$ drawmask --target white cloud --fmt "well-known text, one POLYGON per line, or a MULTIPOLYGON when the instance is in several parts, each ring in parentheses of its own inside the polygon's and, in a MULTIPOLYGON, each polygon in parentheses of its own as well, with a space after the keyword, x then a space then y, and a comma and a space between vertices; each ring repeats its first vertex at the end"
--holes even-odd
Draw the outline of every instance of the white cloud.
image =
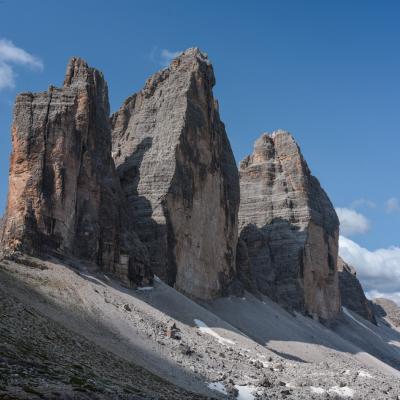
POLYGON ((376 206, 376 204, 372 201, 368 199, 362 198, 354 200, 351 204, 351 208, 362 208, 360 207, 375 208, 376 206))
POLYGON ((341 235, 339 241, 339 254, 346 262, 354 266, 357 270, 357 274, 367 293, 372 296, 375 293, 380 293, 384 297, 399 300, 400 290, 400 247, 396 247, 382 248, 372 251, 362 247, 353 241, 341 235))
POLYGON ((20 65, 27 66, 31 68, 41 70, 43 69, 43 65, 42 61, 38 58, 32 55, 23 49, 19 48, 14 45, 12 41, 5 39, 0 39, 0 90, 6 88, 11 88, 15 87, 15 73, 13 69, 13 65, 20 65))
POLYGON ((169 65, 172 60, 182 54, 182 51, 171 51, 167 49, 163 49, 162 51, 161 49, 161 64, 166 67, 167 66, 169 65))
POLYGON ((340 224, 340 230, 341 234, 348 236, 356 234, 362 234, 367 232, 370 227, 370 223, 368 219, 363 215, 359 213, 354 210, 346 208, 336 208, 336 212, 339 218, 340 224))
POLYGON ((14 73, 12 69, 9 65, 5 63, 0 61, 0 90, 4 88, 12 88, 15 86, 15 82, 14 73))
POLYGON ((376 290, 373 290, 366 292, 367 299, 368 298, 372 300, 372 299, 381 298, 385 298, 393 301, 399 305, 400 305, 400 291, 392 293, 383 293, 376 290))
POLYGON ((385 204, 386 211, 389 213, 393 213, 399 211, 400 211, 400 206, 398 198, 392 197, 388 199, 385 204))

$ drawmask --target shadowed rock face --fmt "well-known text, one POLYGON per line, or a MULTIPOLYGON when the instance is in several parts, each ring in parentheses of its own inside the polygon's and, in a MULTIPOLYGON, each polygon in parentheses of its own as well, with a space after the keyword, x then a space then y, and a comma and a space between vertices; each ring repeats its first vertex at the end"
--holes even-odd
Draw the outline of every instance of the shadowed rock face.
POLYGON ((373 309, 365 295, 361 285, 356 275, 356 270, 352 266, 348 264, 340 257, 338 257, 338 261, 339 283, 342 305, 347 308, 373 323, 376 324, 376 321, 373 309))
POLYGON ((340 311, 340 300, 336 262, 338 251, 338 232, 339 222, 332 204, 316 178, 312 176, 299 148, 291 135, 283 130, 270 135, 264 134, 256 141, 253 154, 245 158, 240 165, 240 186, 241 194, 239 214, 239 242, 237 259, 239 274, 243 269, 251 271, 252 278, 243 283, 248 287, 255 284, 257 290, 290 309, 296 309, 326 320, 334 319, 340 311))
POLYGON ((127 99, 119 111, 112 116, 113 136, 113 154, 123 189, 127 196, 131 211, 138 223, 138 235, 148 248, 154 273, 171 285, 191 296, 202 299, 212 298, 224 293, 231 282, 235 272, 235 251, 237 240, 237 214, 239 202, 238 172, 224 126, 219 117, 217 101, 213 98, 212 90, 215 80, 212 67, 207 57, 197 49, 189 49, 173 61, 169 67, 153 75, 147 82, 143 90, 127 99))
POLYGON ((144 278, 150 278, 146 250, 137 237, 128 227, 127 209, 124 205, 124 198, 111 155, 111 132, 109 120, 109 106, 107 85, 101 72, 89 67, 84 61, 78 58, 72 58, 68 65, 63 88, 50 87, 46 93, 24 93, 17 96, 12 127, 12 140, 13 148, 10 164, 9 191, 3 245, 6 249, 38 254, 50 251, 65 255, 71 255, 94 263, 122 278, 139 282, 144 278))

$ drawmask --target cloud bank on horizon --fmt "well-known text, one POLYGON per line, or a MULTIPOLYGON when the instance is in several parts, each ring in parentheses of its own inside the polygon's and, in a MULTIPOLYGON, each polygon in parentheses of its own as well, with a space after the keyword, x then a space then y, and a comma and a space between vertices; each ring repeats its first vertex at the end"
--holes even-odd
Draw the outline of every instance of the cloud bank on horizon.
MULTIPOLYGON (((356 267, 357 275, 363 286, 368 298, 384 297, 394 301, 400 305, 400 247, 394 246, 386 248, 380 248, 373 251, 366 249, 355 242, 348 237, 353 235, 364 234, 370 229, 370 222, 364 215, 352 209, 346 208, 336 208, 340 223, 339 252, 340 256, 348 263, 356 267)), ((399 210, 399 204, 396 198, 389 198, 385 204, 385 211, 391 213, 399 210)), ((364 200, 362 204, 371 207, 372 203, 368 204, 364 200)))
POLYGON ((379 297, 386 297, 400 304, 400 247, 395 247, 383 248, 372 251, 362 247, 350 239, 340 235, 339 242, 339 253, 344 260, 355 267, 357 271, 357 275, 361 281, 368 297, 372 298, 379 297))
POLYGON ((19 65, 31 68, 37 70, 43 70, 43 63, 41 59, 31 54, 25 50, 14 45, 12 41, 2 38, 4 39, 0 39, 0 90, 8 88, 12 89, 15 87, 16 73, 14 69, 16 65, 19 65))

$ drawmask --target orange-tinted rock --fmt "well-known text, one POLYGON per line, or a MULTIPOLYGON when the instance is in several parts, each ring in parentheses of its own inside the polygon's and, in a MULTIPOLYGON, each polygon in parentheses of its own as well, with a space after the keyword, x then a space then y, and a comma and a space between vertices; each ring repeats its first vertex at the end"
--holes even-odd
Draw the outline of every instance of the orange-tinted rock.
POLYGON ((146 250, 129 226, 129 219, 111 155, 111 131, 109 121, 109 106, 107 85, 101 72, 88 66, 82 59, 72 58, 68 65, 63 88, 50 87, 46 93, 24 93, 17 96, 12 127, 12 152, 10 166, 9 191, 3 240, 3 247, 9 251, 21 251, 34 254, 55 253, 74 256, 93 263, 123 279, 140 283, 142 279, 150 279, 146 250))

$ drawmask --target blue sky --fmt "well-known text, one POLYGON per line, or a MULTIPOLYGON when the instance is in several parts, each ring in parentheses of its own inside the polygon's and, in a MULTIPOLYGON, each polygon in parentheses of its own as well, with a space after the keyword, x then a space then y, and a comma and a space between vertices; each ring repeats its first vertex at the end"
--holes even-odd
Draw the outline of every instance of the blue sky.
POLYGON ((346 229, 343 234, 370 252, 400 246, 398 228, 400 220, 399 152, 400 136, 400 2, 396 1, 246 1, 148 1, 144 2, 113 0, 62 1, 2 0, 0 4, 0 38, 36 57, 36 66, 32 60, 2 60, 0 55, 0 74, 5 64, 14 71, 15 87, 0 87, 0 209, 4 208, 6 198, 12 105, 16 93, 23 91, 43 91, 51 84, 61 85, 68 58, 76 54, 103 71, 109 84, 112 110, 116 110, 125 98, 142 87, 146 78, 165 64, 165 54, 196 46, 207 52, 214 66, 217 82, 215 93, 238 162, 251 151, 254 140, 263 132, 281 128, 291 131, 299 143, 312 171, 320 180, 335 206, 345 210, 340 217, 346 229))

